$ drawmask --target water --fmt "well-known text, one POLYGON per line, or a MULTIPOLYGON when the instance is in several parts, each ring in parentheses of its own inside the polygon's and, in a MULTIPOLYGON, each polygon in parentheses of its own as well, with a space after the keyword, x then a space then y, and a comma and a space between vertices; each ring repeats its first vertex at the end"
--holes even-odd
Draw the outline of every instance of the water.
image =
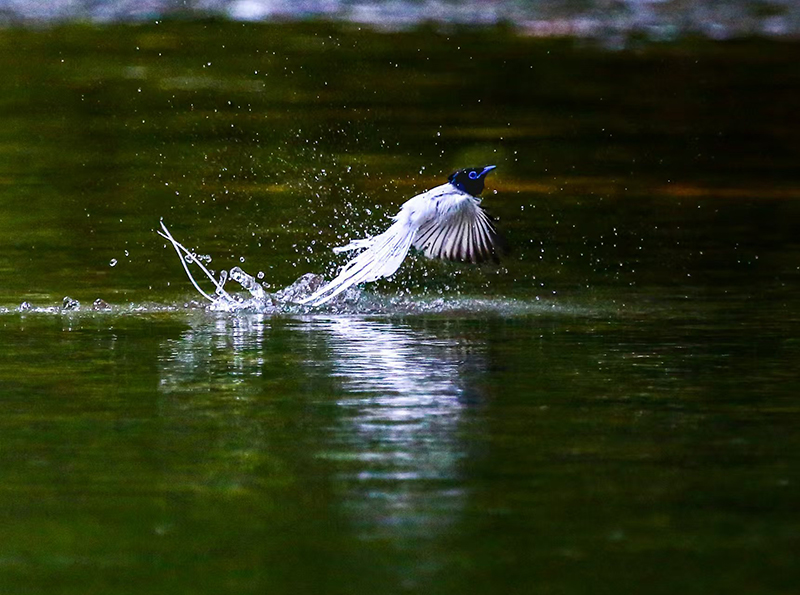
POLYGON ((798 311, 798 56, 794 44, 691 42, 613 53, 565 42, 531 41, 496 30, 379 34, 319 24, 271 27, 210 23, 171 23, 155 26, 3 31, 0 37, 0 432, 0 590, 4 593, 405 593, 587 593, 788 593, 798 584, 798 311), (171 246, 156 234, 160 220, 218 276, 239 266, 273 294, 307 272, 331 275, 346 260, 329 249, 382 228, 403 201, 459 166, 497 162, 484 197, 512 247, 500 266, 469 267, 410 258, 394 278, 370 285, 357 306, 320 311, 213 313, 189 283, 171 246))

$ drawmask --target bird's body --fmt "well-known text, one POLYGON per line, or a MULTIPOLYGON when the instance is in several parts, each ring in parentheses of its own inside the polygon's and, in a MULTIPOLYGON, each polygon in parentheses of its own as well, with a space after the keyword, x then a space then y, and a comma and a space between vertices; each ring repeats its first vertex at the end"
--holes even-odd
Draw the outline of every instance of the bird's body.
POLYGON ((471 168, 457 171, 448 178, 448 182, 415 196, 404 203, 388 229, 377 236, 354 240, 344 247, 333 248, 335 252, 365 249, 343 267, 335 279, 300 302, 320 306, 355 284, 372 281, 392 275, 399 267, 412 246, 432 258, 478 263, 496 257, 497 235, 491 220, 480 205, 484 178, 495 166, 483 168, 471 168))

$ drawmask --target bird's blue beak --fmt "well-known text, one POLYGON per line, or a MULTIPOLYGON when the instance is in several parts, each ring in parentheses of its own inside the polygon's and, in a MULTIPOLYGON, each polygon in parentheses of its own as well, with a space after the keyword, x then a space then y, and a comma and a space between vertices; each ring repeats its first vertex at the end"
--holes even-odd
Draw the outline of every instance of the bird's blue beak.
POLYGON ((498 166, 495 165, 485 166, 484 168, 481 172, 479 176, 479 177, 483 177, 493 170, 498 166))

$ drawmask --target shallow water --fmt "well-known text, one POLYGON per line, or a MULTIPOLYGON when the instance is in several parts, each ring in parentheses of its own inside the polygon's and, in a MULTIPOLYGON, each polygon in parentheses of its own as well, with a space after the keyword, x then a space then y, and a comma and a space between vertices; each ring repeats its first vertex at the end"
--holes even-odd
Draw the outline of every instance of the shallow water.
POLYGON ((0 206, 0 589, 3 593, 508 592, 789 593, 798 582, 798 365, 800 350, 799 152, 797 46, 753 43, 652 46, 624 53, 521 39, 501 31, 421 32, 385 35, 327 26, 247 27, 218 23, 170 23, 162 26, 0 32, 0 206), (258 314, 208 312, 187 281, 173 251, 154 233, 162 216, 178 239, 208 256, 215 271, 241 266, 275 291, 308 271, 330 274, 344 261, 328 248, 381 227, 404 199, 437 183, 451 168, 497 162, 484 199, 512 246, 501 266, 472 268, 411 257, 394 278, 367 287, 370 307, 258 314), (79 310, 62 308, 65 295, 81 302, 79 310))

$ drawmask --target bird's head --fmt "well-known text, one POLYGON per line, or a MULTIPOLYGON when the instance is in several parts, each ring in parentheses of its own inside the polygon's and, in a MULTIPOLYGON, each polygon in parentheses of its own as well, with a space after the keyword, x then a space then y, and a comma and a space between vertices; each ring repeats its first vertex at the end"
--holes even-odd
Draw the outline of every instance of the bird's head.
POLYGON ((448 181, 457 188, 473 196, 479 196, 484 188, 484 179, 487 174, 496 168, 495 164, 481 168, 469 168, 461 169, 453 173, 448 177, 448 181))

